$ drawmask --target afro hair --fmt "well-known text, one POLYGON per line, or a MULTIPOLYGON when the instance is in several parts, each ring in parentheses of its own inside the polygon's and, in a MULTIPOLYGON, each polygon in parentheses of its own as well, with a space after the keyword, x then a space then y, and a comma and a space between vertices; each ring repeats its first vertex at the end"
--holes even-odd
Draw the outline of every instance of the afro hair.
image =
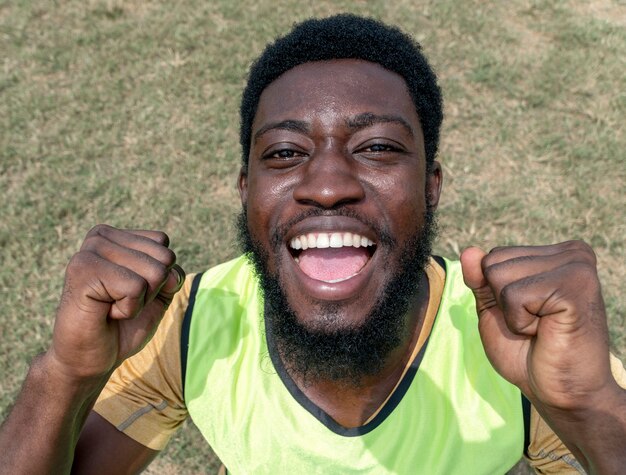
POLYGON ((240 141, 242 148, 242 167, 246 172, 250 150, 252 124, 262 92, 271 83, 284 73, 303 63, 337 59, 359 59, 375 63, 401 76, 406 83, 422 126, 427 164, 431 165, 437 153, 440 128, 443 119, 441 91, 437 83, 437 78, 417 42, 397 28, 372 19, 346 13, 322 19, 310 19, 295 25, 291 32, 268 45, 261 55, 251 66, 247 84, 243 93, 240 109, 240 141))

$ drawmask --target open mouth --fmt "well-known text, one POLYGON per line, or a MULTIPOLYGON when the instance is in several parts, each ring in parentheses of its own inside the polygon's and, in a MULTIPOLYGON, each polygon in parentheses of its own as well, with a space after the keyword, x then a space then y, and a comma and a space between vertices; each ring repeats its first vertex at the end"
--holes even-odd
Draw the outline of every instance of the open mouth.
POLYGON ((290 240, 288 249, 302 272, 310 278, 328 283, 338 283, 349 279, 357 275, 365 267, 376 251, 376 245, 371 239, 355 233, 345 232, 312 232, 295 237, 290 240))

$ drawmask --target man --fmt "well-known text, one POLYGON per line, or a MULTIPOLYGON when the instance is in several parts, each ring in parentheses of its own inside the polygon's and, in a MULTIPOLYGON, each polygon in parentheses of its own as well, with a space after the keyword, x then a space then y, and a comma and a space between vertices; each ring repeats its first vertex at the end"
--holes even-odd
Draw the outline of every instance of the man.
POLYGON ((464 252, 459 263, 429 256, 443 172, 435 159, 442 116, 440 92, 435 77, 418 47, 399 31, 365 18, 341 16, 305 22, 267 49, 252 68, 241 106, 243 163, 238 182, 243 206, 239 236, 247 255, 185 280, 163 233, 149 231, 124 231, 104 226, 94 227, 69 265, 50 349, 34 361, 21 393, 0 434, 3 472, 21 473, 135 473, 151 461, 188 414, 232 473, 296 472, 367 473, 503 473, 526 451, 538 469, 620 473, 626 466, 626 391, 617 384, 623 370, 609 355, 605 313, 592 250, 580 241, 541 247, 496 248, 488 254, 474 247, 464 252), (525 400, 534 406, 526 428, 525 400))

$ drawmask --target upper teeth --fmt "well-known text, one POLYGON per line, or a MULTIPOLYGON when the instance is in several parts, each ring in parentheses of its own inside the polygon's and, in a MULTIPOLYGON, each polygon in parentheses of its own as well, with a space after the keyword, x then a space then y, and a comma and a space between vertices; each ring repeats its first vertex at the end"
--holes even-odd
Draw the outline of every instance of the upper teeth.
POLYGON ((297 250, 301 249, 305 250, 309 248, 324 248, 356 247, 365 247, 374 245, 373 241, 363 236, 357 234, 346 232, 334 232, 332 233, 310 233, 293 238, 289 243, 292 248, 297 250))

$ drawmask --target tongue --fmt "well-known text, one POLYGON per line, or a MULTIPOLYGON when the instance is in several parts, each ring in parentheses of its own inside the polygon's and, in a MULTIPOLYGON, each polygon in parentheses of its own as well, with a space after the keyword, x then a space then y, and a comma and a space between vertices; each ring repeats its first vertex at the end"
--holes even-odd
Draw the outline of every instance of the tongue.
POLYGON ((363 248, 343 247, 341 248, 329 248, 319 249, 315 248, 303 250, 299 257, 299 267, 306 275, 314 279, 325 281, 334 281, 349 278, 358 272, 366 263, 369 258, 369 253, 363 248))

